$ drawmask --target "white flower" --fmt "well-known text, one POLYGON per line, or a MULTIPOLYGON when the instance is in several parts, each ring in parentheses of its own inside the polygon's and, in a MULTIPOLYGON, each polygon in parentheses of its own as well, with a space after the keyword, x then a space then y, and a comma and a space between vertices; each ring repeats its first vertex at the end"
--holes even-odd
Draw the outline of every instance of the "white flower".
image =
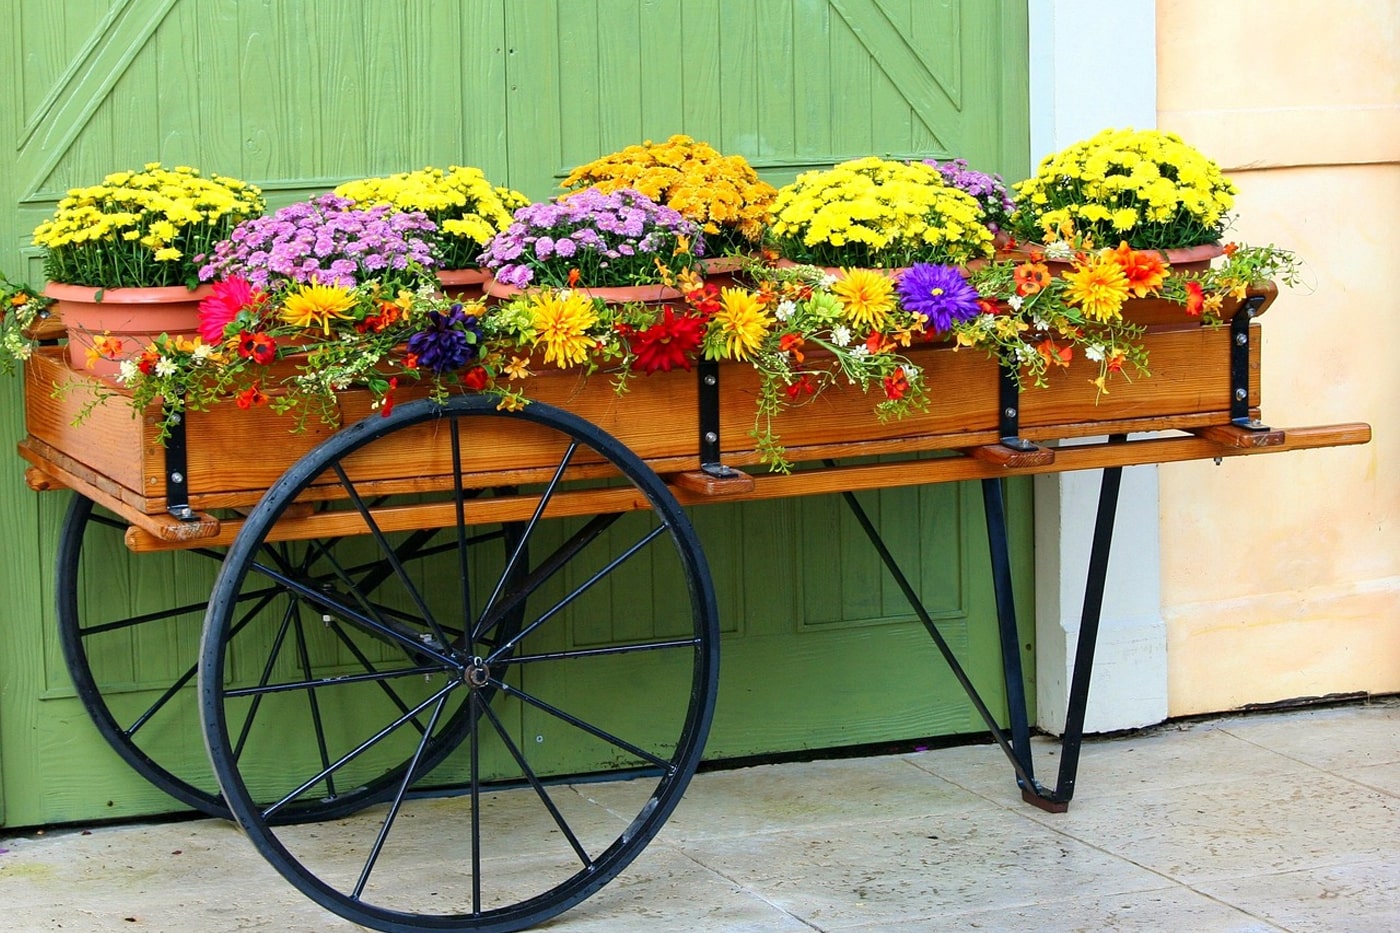
POLYGON ((132 359, 127 359, 120 362, 118 370, 118 380, 124 384, 128 384, 134 381, 137 377, 139 373, 138 363, 132 359))
POLYGON ((214 354, 214 347, 208 344, 200 343, 194 346, 192 353, 192 358, 198 364, 206 361, 214 354))
POLYGON ((1008 305, 1015 311, 1019 312, 1024 302, 1023 296, 1017 295, 1012 295, 1008 300, 1008 305))
POLYGON ((839 280, 838 276, 831 273, 824 273, 821 277, 817 286, 823 289, 828 289, 835 284, 839 280))
POLYGON ((164 377, 169 377, 175 375, 178 370, 178 365, 167 357, 161 356, 155 366, 155 372, 157 376, 164 377))
POLYGON ((851 348, 850 352, 851 356, 857 358, 863 358, 869 355, 869 349, 864 343, 851 348))
POLYGON ((1074 252, 1072 247, 1067 243, 1063 241, 1054 241, 1045 245, 1044 254, 1046 258, 1054 260, 1066 261, 1072 259, 1074 252))
POLYGON ((1102 361, 1106 356, 1104 346, 1099 344, 1090 344, 1084 348, 1084 354, 1087 359, 1091 361, 1098 362, 1102 361))
POLYGON ((847 327, 843 325, 837 325, 831 332, 832 343, 840 347, 845 347, 849 345, 851 338, 851 333, 847 327))
POLYGON ((774 313, 777 320, 787 322, 796 311, 797 307, 795 302, 790 299, 783 299, 777 306, 774 313))
POLYGON ((1050 328, 1049 322, 1037 315, 1033 315, 1032 320, 1032 324, 1035 329, 1043 331, 1051 329, 1050 328))

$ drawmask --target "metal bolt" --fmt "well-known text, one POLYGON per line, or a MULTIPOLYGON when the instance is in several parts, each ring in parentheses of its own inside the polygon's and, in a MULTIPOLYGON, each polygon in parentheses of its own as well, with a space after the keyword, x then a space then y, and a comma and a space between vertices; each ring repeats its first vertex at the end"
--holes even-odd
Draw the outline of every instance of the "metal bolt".
POLYGON ((1018 412, 1016 408, 1012 407, 1007 407, 1004 411, 1005 416, 1009 418, 1013 418, 1017 416, 1018 412))
POLYGON ((1246 399, 1248 394, 1246 389, 1242 388, 1237 388, 1234 392, 1235 399, 1242 401, 1246 399))
POLYGON ((706 442, 712 444, 718 442, 718 433, 711 431, 705 433, 704 438, 706 442))
POLYGON ((173 471, 170 475, 170 481, 178 484, 184 482, 185 477, 180 471, 173 471))
POLYGON ((717 377, 712 374, 705 375, 703 380, 705 385, 709 386, 713 386, 717 384, 717 377))
POLYGON ((1248 342, 1248 336, 1243 333, 1235 335, 1235 341, 1237 345, 1242 346, 1246 345, 1248 342))

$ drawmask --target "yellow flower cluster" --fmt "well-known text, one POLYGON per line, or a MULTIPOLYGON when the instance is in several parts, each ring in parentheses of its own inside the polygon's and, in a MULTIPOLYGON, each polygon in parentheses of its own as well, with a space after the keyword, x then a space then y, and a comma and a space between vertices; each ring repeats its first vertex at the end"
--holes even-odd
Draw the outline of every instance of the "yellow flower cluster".
POLYGON ((686 135, 674 135, 665 142, 634 145, 575 168, 560 184, 566 191, 594 187, 606 193, 629 187, 673 209, 700 226, 710 240, 708 255, 717 255, 727 249, 755 243, 761 239, 777 189, 762 180, 742 155, 723 156, 706 142, 697 142, 686 135))
POLYGON ((403 211, 422 211, 437 225, 442 235, 439 243, 444 268, 467 268, 473 266, 481 248, 497 233, 510 225, 513 211, 530 203, 525 195, 507 187, 493 185, 478 168, 452 166, 446 171, 432 167, 380 177, 347 182, 334 189, 334 193, 368 207, 386 202, 403 211))
POLYGON ((1027 239, 1079 239, 1093 245, 1110 246, 1124 240, 1138 248, 1170 249, 1218 241, 1226 225, 1236 189, 1215 163, 1171 132, 1105 130, 1044 159, 1035 176, 1014 186, 1018 207, 1012 222, 1017 235, 1027 239))
POLYGON ((45 273, 53 281, 102 287, 132 287, 183 284, 194 279, 195 257, 206 252, 240 221, 261 214, 266 206, 259 189, 242 181, 218 175, 203 177, 198 170, 185 166, 168 169, 153 161, 140 170, 111 173, 98 185, 72 189, 58 202, 55 214, 35 228, 33 242, 47 251, 45 273))
POLYGON ((802 173, 794 183, 779 190, 771 230, 786 258, 824 266, 898 267, 920 262, 959 263, 990 255, 993 237, 980 204, 970 195, 946 184, 937 168, 920 162, 908 163, 869 157, 842 163, 829 170, 802 173))

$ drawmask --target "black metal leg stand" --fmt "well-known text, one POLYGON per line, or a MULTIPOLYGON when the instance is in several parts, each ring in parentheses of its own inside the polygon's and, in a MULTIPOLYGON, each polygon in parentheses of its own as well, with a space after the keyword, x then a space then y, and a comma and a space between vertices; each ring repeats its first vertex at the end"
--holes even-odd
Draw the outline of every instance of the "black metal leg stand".
MULTIPOLYGON (((1003 664, 1015 755, 1012 760, 1024 801, 1051 812, 1064 812, 1073 796, 1102 604, 1121 481, 1122 467, 1104 469, 1089 562, 1084 599, 1061 746, 1060 768, 1054 790, 1045 787, 1035 780, 1029 742, 1029 727, 1011 579, 1001 479, 982 481, 991 561, 1003 653, 1003 664)), ((1127 438, 1114 437, 1119 443, 1127 438)))
MULTIPOLYGON (((991 734, 1009 760, 1025 801, 1051 812, 1064 812, 1073 796, 1109 558, 1121 482, 1122 467, 1108 467, 1103 473, 1074 665, 1071 678, 1058 779, 1053 790, 1035 781, 1030 742, 1030 725, 1022 672, 1020 640, 1014 603, 1002 479, 983 480, 982 487, 1003 660, 1003 671, 1011 728, 1009 732, 1000 726, 962 667, 855 495, 847 491, 841 495, 925 628, 991 734)), ((1126 436, 1113 436, 1114 442, 1126 441, 1126 436)))

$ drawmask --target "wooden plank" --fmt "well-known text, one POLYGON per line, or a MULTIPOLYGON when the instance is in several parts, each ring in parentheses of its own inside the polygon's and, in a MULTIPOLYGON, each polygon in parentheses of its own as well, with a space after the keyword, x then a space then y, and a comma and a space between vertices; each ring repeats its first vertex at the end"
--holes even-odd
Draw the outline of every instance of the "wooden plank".
MULTIPOLYGON (((724 496, 723 501, 744 501, 856 491, 1030 474, 1239 456, 1368 443, 1372 433, 1368 424, 1351 423, 1287 429, 1282 443, 1259 447, 1229 446, 1195 435, 1061 447, 1052 461, 1033 463, 1016 471, 992 461, 969 456, 819 469, 754 477, 752 490, 724 496)), ((650 503, 633 487, 563 491, 553 496, 544 514, 549 518, 582 516, 648 508, 650 503)), ((278 522, 269 540, 290 540, 366 533, 367 527, 360 513, 343 510, 291 515, 278 522)), ((374 509, 375 521, 384 532, 448 526, 456 522, 456 503, 443 502, 374 509)), ((523 520, 531 515, 539 501, 536 496, 504 496, 465 503, 467 522, 477 524, 523 520)), ((172 545, 149 527, 141 526, 128 531, 127 544, 134 551, 164 550, 172 545)), ((224 521, 217 534, 200 542, 209 545, 230 545, 243 523, 239 520, 224 521)), ((682 505, 699 505, 716 501, 715 497, 683 487, 671 488, 682 505)))

